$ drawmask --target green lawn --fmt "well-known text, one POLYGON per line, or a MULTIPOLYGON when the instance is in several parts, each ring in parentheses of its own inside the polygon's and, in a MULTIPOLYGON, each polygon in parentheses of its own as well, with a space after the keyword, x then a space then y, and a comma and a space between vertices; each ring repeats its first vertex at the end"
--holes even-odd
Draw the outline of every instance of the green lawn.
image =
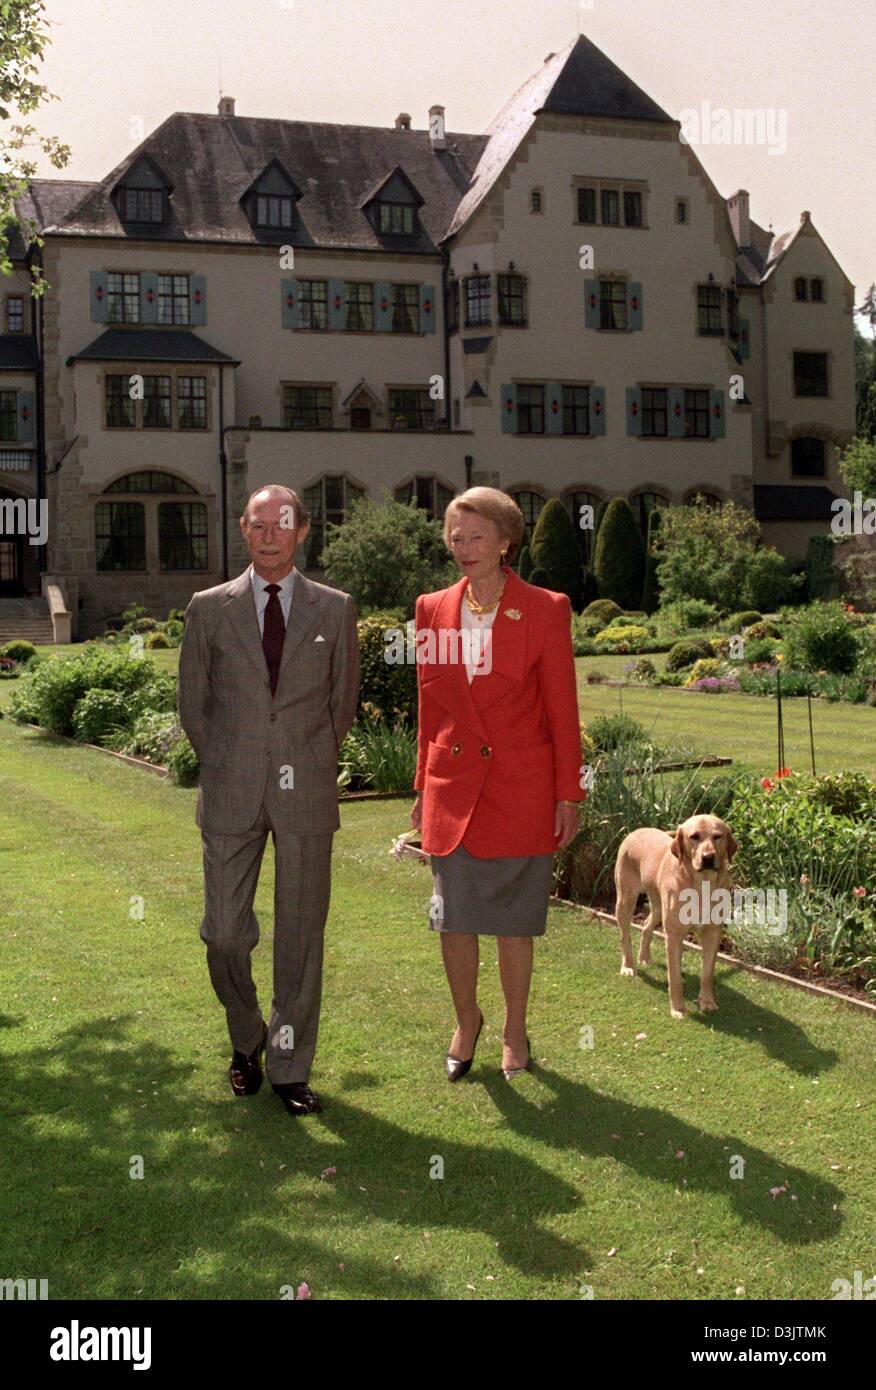
MULTIPOLYGON (((587 1284, 598 1298, 734 1298, 830 1298, 832 1279, 873 1273, 873 1021, 851 1010, 718 966, 719 1014, 670 1019, 661 946, 646 976, 622 981, 615 932, 569 907, 555 905, 537 953, 529 1026, 538 1069, 510 1085, 500 1075, 500 997, 492 943, 485 942, 482 997, 486 1023, 471 1076, 454 1087, 445 1081, 441 1062, 453 1029, 437 940, 425 927, 431 881, 426 867, 388 855, 391 838, 407 827, 407 802, 357 803, 343 807, 327 937, 323 1019, 313 1083, 327 1106, 321 1117, 292 1121, 266 1086, 251 1100, 235 1100, 226 1082, 229 1045, 197 932, 202 908, 200 841, 193 819, 195 795, 86 749, 47 740, 4 719, 0 724, 0 845, 5 860, 0 1149, 4 1162, 4 1277, 48 1277, 50 1297, 276 1299, 282 1286, 306 1281, 320 1298, 577 1299, 587 1284), (143 921, 128 916, 135 895, 146 902, 143 921), (578 1046, 583 1027, 593 1028, 593 1049, 578 1046), (128 1175, 138 1155, 146 1167, 142 1181, 128 1175), (444 1161, 444 1179, 430 1178, 437 1156, 444 1161), (745 1177, 730 1178, 738 1155, 745 1177)), ((253 960, 263 1003, 270 1001, 272 855, 267 851, 257 904, 264 936, 253 960)), ((729 700, 676 696, 688 706, 730 709, 729 700)), ((686 996, 697 997, 696 958, 686 957, 686 996)))

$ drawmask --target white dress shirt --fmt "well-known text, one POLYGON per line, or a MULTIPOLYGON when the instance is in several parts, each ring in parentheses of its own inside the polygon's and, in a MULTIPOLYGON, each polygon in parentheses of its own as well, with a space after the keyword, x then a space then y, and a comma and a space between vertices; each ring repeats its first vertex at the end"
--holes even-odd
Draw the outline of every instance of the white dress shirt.
MULTIPOLYGON (((273 582, 262 579, 251 565, 250 575, 260 632, 263 636, 264 626, 264 612, 270 597, 266 590, 267 583, 273 582)), ((285 625, 288 626, 296 569, 293 567, 289 574, 279 581, 280 592, 278 596, 281 606, 285 625)))

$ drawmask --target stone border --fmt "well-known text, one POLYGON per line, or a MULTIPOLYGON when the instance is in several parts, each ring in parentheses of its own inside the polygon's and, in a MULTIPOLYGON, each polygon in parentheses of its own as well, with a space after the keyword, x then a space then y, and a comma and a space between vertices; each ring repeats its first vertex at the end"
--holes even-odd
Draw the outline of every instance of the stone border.
MULTIPOLYGON (((126 755, 99 745, 95 745, 46 729, 42 726, 10 719, 7 721, 17 727, 32 730, 51 740, 63 741, 82 749, 87 749, 111 756, 126 764, 152 773, 166 779, 169 775, 169 769, 130 755, 126 755)), ((355 801, 399 799, 412 800, 416 794, 412 791, 391 792, 370 792, 364 791, 350 794, 341 793, 338 797, 339 804, 355 801)))
MULTIPOLYGON (((798 989, 816 996, 830 999, 848 1005, 876 1019, 876 1004, 820 985, 748 962, 719 951, 717 959, 747 971, 768 981, 798 989)), ((577 911, 586 912, 600 920, 604 924, 618 929, 617 919, 611 914, 551 894, 552 905, 563 905, 577 911)), ((682 945, 685 949, 701 952, 702 948, 698 943, 685 940, 682 945)), ((665 941, 665 933, 656 929, 653 935, 665 941)), ((642 923, 633 922, 631 926, 641 932, 644 928, 642 923)))

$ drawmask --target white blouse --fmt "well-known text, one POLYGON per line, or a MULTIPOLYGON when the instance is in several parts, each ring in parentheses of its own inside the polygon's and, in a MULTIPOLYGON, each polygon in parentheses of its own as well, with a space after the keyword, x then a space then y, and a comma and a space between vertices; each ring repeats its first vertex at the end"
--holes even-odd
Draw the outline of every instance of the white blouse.
POLYGON ((501 607, 501 603, 489 614, 479 617, 471 611, 463 593, 461 605, 461 626, 463 630, 487 633, 481 644, 474 638, 468 638, 469 645, 465 654, 466 658, 465 662, 468 681, 470 685, 475 675, 476 666, 484 664, 484 654, 487 659, 487 668, 489 672, 492 643, 492 630, 493 623, 501 607))

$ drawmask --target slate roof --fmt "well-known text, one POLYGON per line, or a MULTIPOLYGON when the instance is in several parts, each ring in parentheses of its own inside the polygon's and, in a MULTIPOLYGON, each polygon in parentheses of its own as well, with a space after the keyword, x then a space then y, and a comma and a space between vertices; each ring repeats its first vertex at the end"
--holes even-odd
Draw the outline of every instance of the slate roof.
POLYGON ((828 487, 815 485, 761 485, 753 487, 754 515, 759 520, 828 520, 832 519, 831 504, 837 496, 828 487))
POLYGON ((485 198, 531 128, 539 112, 667 122, 673 120, 585 36, 581 35, 557 53, 549 55, 542 68, 518 89, 487 130, 487 143, 476 168, 471 188, 463 196, 447 231, 448 238, 460 230, 485 198))
POLYGON ((36 340, 33 336, 21 334, 1 334, 0 339, 0 370, 35 370, 39 362, 39 355, 36 340))
MULTIPOLYGON (((33 179, 25 191, 16 201, 16 209, 21 219, 30 219, 34 221, 39 232, 65 215, 83 198, 88 191, 98 186, 92 182, 62 179, 33 179)), ((25 239, 20 229, 13 228, 10 235, 10 255, 13 260, 23 259, 26 250, 25 239)))
POLYGON ((240 362, 209 344, 189 330, 177 329, 111 327, 105 330, 83 350, 67 358, 67 366, 76 360, 121 361, 135 360, 153 362, 231 363, 238 366, 240 362))
POLYGON ((485 144, 485 136, 448 134, 446 151, 433 151, 429 132, 176 112, 71 208, 65 209, 50 225, 54 234, 77 236, 96 235, 125 238, 257 244, 284 242, 301 247, 409 250, 434 253, 485 144), (173 185, 171 221, 165 226, 127 228, 119 218, 110 195, 114 187, 144 154, 162 168, 173 185), (279 160, 303 193, 297 204, 299 226, 265 233, 253 229, 240 200, 273 159, 279 160), (421 235, 414 239, 378 235, 361 206, 398 166, 425 200, 420 210, 421 235))

